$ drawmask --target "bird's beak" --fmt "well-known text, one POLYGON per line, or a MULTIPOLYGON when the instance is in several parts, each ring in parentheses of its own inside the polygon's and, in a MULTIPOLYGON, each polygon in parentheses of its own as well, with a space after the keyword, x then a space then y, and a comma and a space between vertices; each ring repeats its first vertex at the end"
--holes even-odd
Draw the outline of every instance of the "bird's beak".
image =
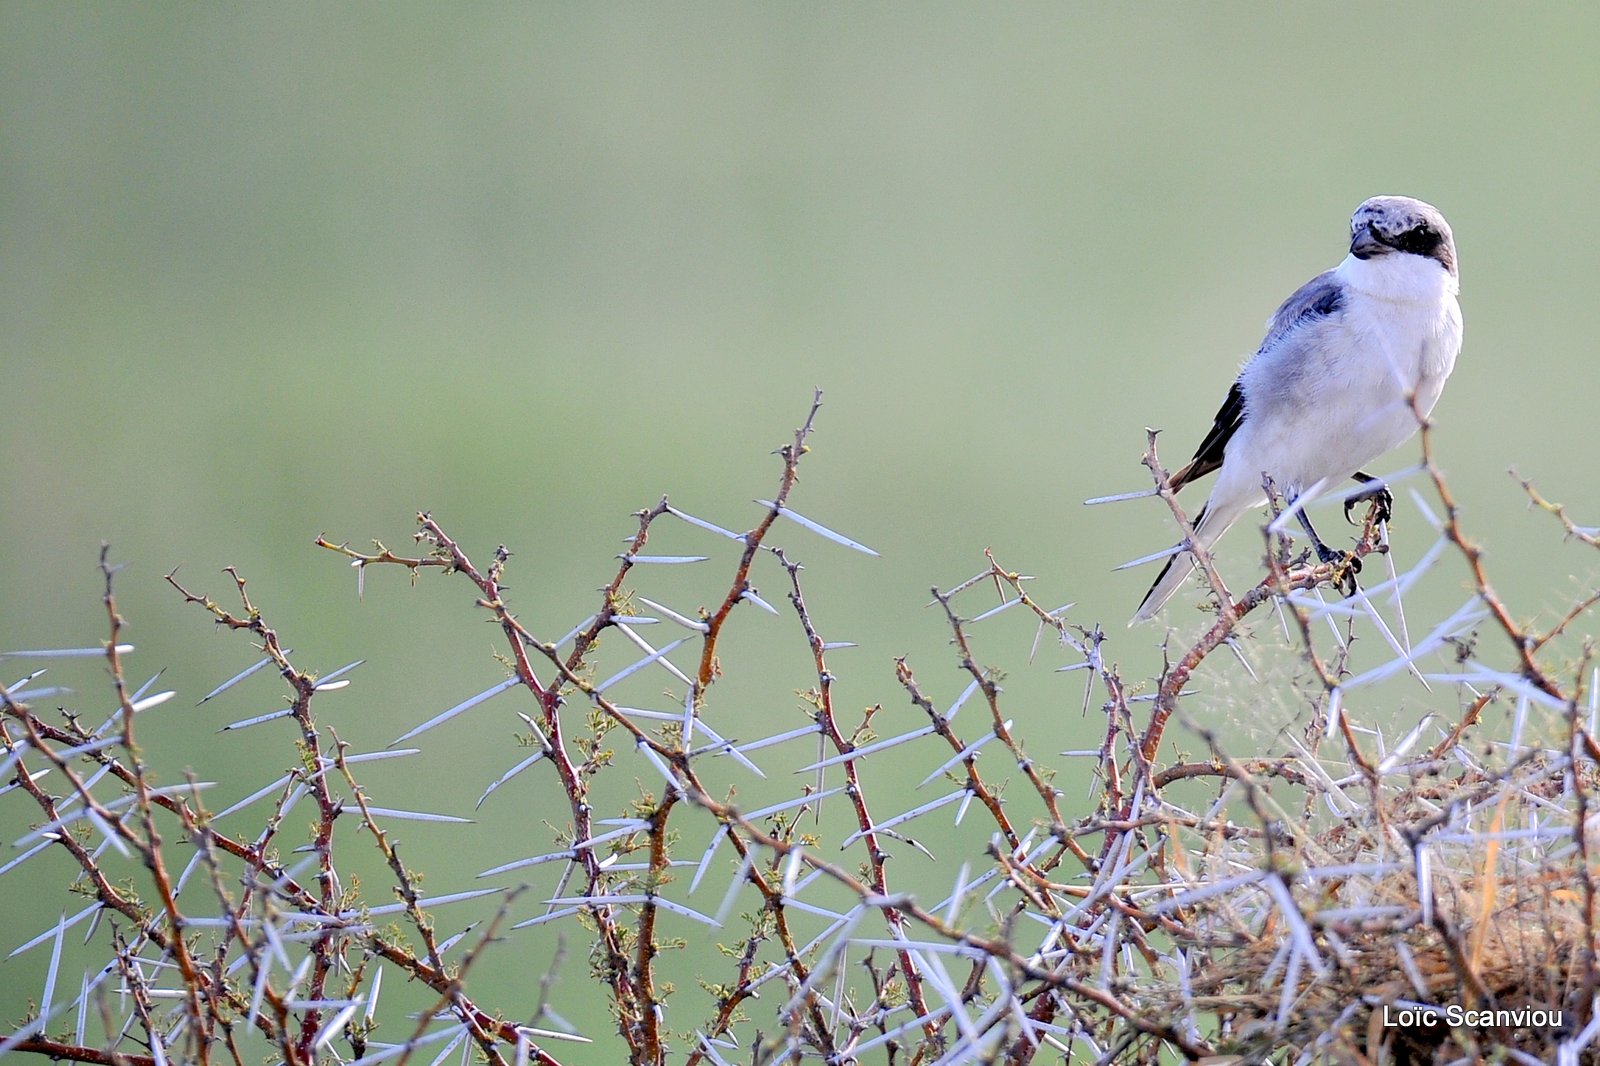
POLYGON ((1367 223, 1353 233, 1349 253, 1362 260, 1387 253, 1389 245, 1380 237, 1372 224, 1367 223))

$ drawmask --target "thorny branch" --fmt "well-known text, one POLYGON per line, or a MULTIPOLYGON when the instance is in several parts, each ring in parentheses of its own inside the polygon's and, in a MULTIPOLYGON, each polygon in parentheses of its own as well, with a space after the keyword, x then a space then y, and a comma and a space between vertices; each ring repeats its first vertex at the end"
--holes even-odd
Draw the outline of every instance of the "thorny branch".
MULTIPOLYGON (((777 490, 742 534, 681 510, 665 497, 643 511, 592 616, 555 642, 530 630, 514 610, 505 580, 513 552, 499 545, 483 566, 432 514, 417 515, 418 556, 316 539, 357 568, 359 591, 372 567, 459 574, 498 631, 508 679, 408 732, 406 740, 507 690, 523 693, 526 755, 483 793, 531 772, 555 849, 486 870, 542 879, 543 912, 511 926, 528 892, 484 889, 496 907, 463 953, 436 932, 434 911, 479 893, 428 895, 392 837, 391 819, 446 817, 382 806, 359 777, 364 761, 406 752, 352 753, 333 728, 322 696, 344 684, 298 667, 233 568, 234 608, 166 580, 221 627, 247 636, 289 691, 282 711, 234 723, 232 730, 283 718, 294 722, 295 768, 246 800, 214 815, 201 804, 202 781, 162 787, 139 744, 138 722, 165 698, 129 690, 108 557, 102 557, 115 714, 96 729, 68 710, 57 721, 24 697, 37 672, 0 691, 0 758, 38 814, 25 843, 66 853, 95 912, 109 919, 111 963, 85 975, 77 1001, 48 989, 0 1048, 81 1062, 242 1061, 267 1053, 286 1063, 440 1060, 462 1044, 490 1062, 562 1063, 561 1041, 605 1038, 630 1063, 1035 1061, 1138 1062, 1314 1048, 1341 1062, 1392 1055, 1394 1037, 1368 1028, 1374 1008, 1395 1000, 1496 1005, 1516 994, 1573 1012, 1580 1025, 1516 1041, 1523 1055, 1576 1051, 1600 980, 1600 936, 1588 825, 1600 757, 1592 648, 1554 659, 1600 598, 1586 593, 1542 630, 1521 622, 1492 586, 1423 430, 1423 464, 1444 512, 1439 535, 1468 563, 1473 600, 1412 649, 1387 629, 1371 589, 1337 605, 1316 596, 1349 565, 1388 547, 1374 507, 1345 561, 1316 565, 1267 532, 1262 578, 1235 600, 1169 488, 1151 435, 1145 461, 1216 602, 1214 618, 1168 653, 1149 685, 1127 684, 1101 629, 1036 600, 1030 578, 998 563, 932 596, 947 625, 964 689, 952 699, 896 657, 891 676, 905 697, 846 714, 832 660, 851 644, 823 639, 795 545, 773 543, 778 517, 847 548, 861 546, 792 509, 822 399, 819 392, 779 459, 777 490), (1013 705, 973 634, 1007 611, 1049 637, 1105 720, 1092 752, 1097 802, 1075 813, 1061 772, 1037 755, 1059 717, 1013 705), (1215 651, 1267 640, 1242 624, 1270 605, 1305 669, 1281 697, 1312 709, 1313 723, 1291 751, 1238 758, 1201 719, 1216 720, 1215 651), (754 575, 777 566, 812 678, 798 695, 803 725, 767 736, 736 736, 777 716, 723 705, 717 686, 731 622, 764 607, 754 575), (544 926, 591 946, 589 974, 608 1002, 615 1035, 577 1034, 561 1014, 585 982, 542 977, 531 1022, 511 1022, 470 979, 484 954, 544 926), (653 528, 671 519, 740 545, 708 608, 680 612, 648 598, 653 565, 685 561, 645 554, 653 528), (1418 662, 1454 651, 1462 707, 1427 745, 1423 722, 1393 743, 1356 710, 1380 674, 1424 678, 1418 662), (1559 745, 1487 734, 1484 712, 1505 703, 1553 715, 1559 745), (721 975, 700 967, 700 998, 674 986, 694 927, 726 929, 721 975), (383 1030, 378 994, 385 972, 431 992, 424 1010, 383 1030), (348 874, 356 831, 381 858, 395 903, 385 902, 348 874), (913 803, 888 769, 916 759, 944 791, 913 803), (1487 663, 1473 626, 1487 616, 1509 644, 1511 669, 1487 663), (627 705, 644 671, 665 679, 671 712, 627 705), (788 786, 762 771, 810 741, 817 755, 788 786), (1162 752, 1174 716, 1206 744, 1204 758, 1162 752), (254 837, 221 831, 217 823, 257 801, 267 807, 254 837), (651 642, 638 629, 663 619, 688 632, 681 642, 651 642), (136 884, 111 866, 107 849, 125 850, 143 873, 136 884), (693 891, 720 876, 722 905, 711 915, 693 891), (687 641, 698 663, 686 673, 669 656, 687 641), (293 815, 303 798, 315 812, 302 838, 293 815), (196 869, 211 895, 182 892, 196 869), (633 777, 625 802, 611 783, 633 777)), ((1439 1054, 1484 1055, 1501 1036, 1484 1029, 1438 1034, 1439 1054)), ((1598 547, 1595 532, 1521 482, 1532 505, 1556 517, 1567 539, 1598 547)), ((34 939, 62 954, 65 925, 34 939)))

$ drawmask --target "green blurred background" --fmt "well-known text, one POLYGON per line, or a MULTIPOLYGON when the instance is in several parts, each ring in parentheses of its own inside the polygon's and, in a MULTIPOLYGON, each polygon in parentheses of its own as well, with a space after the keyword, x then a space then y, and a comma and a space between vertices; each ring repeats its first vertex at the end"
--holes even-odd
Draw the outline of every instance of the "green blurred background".
MULTIPOLYGON (((105 634, 94 563, 101 540, 112 542, 136 674, 181 693, 145 727, 162 766, 226 778, 213 806, 251 791, 290 765, 286 734, 213 736, 217 725, 278 706, 270 678, 196 711, 193 701, 252 657, 161 583, 166 570, 222 599, 232 563, 307 668, 370 660, 323 710, 355 748, 371 748, 503 676, 464 582, 375 572, 358 602, 350 571, 312 537, 408 546, 414 511, 429 508, 471 553, 516 550, 511 582, 525 621, 552 639, 593 610, 636 509, 661 497, 729 527, 748 528, 815 385, 827 394, 794 507, 883 552, 870 560, 791 528, 781 538, 803 560, 823 637, 863 644, 837 661, 844 707, 892 706, 879 732, 918 725, 893 682, 891 656, 907 653, 940 700, 962 687, 927 590, 978 572, 986 545, 1007 565, 1039 576, 1039 597, 1114 629, 1108 652, 1135 678, 1155 666, 1160 629, 1121 630, 1151 575, 1107 572, 1172 535, 1151 501, 1085 510, 1084 497, 1143 487, 1143 427, 1167 427, 1169 461, 1187 455, 1278 300, 1341 257, 1351 208, 1374 193, 1416 194, 1442 207, 1458 234, 1467 329, 1464 356, 1437 412, 1439 455, 1519 615, 1557 608, 1596 568, 1547 521, 1528 518, 1508 465, 1598 522, 1592 322, 1600 214, 1593 194, 1600 130, 1599 12, 1590 5, 1103 6, 803 5, 75 5, 4 3, 0 64, 0 649, 91 644, 105 634)), ((427 761, 373 780, 374 802, 463 813, 510 761, 511 708, 493 706, 423 739, 427 761)), ((793 691, 812 681, 793 620, 751 615, 727 655, 723 731, 749 738, 800 724, 793 691)), ((403 831, 437 892, 465 887, 451 872, 546 850, 564 814, 528 780, 497 793, 470 835, 403 831)), ((1031 626, 999 624, 979 651, 1007 664, 1020 729, 1036 753, 1093 746, 1098 725, 1055 651, 1027 664, 1031 626)), ((6 951, 78 905, 59 891, 70 871, 41 859, 0 883, 6 951)), ((684 528, 663 536, 660 550, 713 554, 704 572, 650 574, 644 593, 688 611, 725 590, 732 548, 684 528)), ((531 932, 486 965, 508 1014, 526 1011, 552 942, 531 932)), ((0 966, 0 1018, 18 1016, 43 971, 39 953, 0 966)), ((1428 620, 1458 604, 1464 572, 1452 558, 1411 610, 1428 620)), ((52 671, 89 715, 107 703, 100 669, 84 664, 52 671)), ((1394 534, 1402 563, 1430 541, 1406 504, 1394 534)), ((604 1013, 569 992, 567 1016, 603 1037, 604 1013)), ((1242 541, 1224 568, 1246 578, 1256 547, 1242 541)), ((14 795, 0 809, 13 829, 29 817, 14 795)), ((768 570, 756 582, 782 608, 780 581, 768 570)), ((8 683, 35 664, 1 662, 8 683)))

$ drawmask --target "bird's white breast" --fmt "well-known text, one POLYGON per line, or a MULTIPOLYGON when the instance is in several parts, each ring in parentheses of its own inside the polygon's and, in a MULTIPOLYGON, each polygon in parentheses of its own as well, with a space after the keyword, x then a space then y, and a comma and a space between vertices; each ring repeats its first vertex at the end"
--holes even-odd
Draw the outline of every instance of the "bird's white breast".
POLYGON ((1356 423, 1359 431, 1373 434, 1371 459, 1409 438, 1433 408, 1453 367, 1462 343, 1462 320, 1457 300, 1458 280, 1434 261, 1411 255, 1393 255, 1367 261, 1348 257, 1336 271, 1348 289, 1342 324, 1348 346, 1346 373, 1356 400, 1369 412, 1356 423))

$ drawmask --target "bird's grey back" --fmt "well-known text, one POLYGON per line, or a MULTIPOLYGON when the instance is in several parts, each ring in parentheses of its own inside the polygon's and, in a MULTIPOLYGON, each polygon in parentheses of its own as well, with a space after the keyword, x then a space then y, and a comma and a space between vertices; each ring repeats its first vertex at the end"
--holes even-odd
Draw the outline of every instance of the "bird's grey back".
POLYGON ((1344 299, 1343 288, 1336 276, 1336 271, 1330 269, 1309 281, 1284 301, 1268 322, 1266 334, 1257 354, 1276 347, 1289 333, 1314 321, 1337 313, 1344 299))

